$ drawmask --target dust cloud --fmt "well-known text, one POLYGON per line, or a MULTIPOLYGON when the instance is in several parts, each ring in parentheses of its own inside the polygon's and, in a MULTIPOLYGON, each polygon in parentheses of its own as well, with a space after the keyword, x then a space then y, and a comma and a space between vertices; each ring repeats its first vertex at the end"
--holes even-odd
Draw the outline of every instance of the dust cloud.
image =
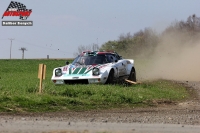
MULTIPOLYGON (((194 34, 196 35, 190 35, 183 33, 177 32, 179 33, 173 33, 165 35, 162 36, 157 47, 153 48, 153 52, 150 56, 146 57, 141 61, 141 59, 136 59, 135 62, 137 75, 137 79, 140 80, 144 80, 165 79, 173 80, 186 81, 200 81, 200 35, 194 34)), ((145 52, 149 52, 147 51, 143 51, 142 53, 145 52)))

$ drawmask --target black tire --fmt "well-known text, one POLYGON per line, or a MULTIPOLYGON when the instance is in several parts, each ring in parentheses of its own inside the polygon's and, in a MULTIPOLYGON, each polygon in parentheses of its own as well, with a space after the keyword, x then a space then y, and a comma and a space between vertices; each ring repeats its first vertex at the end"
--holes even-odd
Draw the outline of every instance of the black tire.
POLYGON ((113 84, 114 82, 114 70, 112 69, 109 74, 108 78, 106 82, 106 84, 113 84))
POLYGON ((133 67, 128 78, 128 80, 130 80, 134 82, 136 82, 136 72, 134 68, 133 67))

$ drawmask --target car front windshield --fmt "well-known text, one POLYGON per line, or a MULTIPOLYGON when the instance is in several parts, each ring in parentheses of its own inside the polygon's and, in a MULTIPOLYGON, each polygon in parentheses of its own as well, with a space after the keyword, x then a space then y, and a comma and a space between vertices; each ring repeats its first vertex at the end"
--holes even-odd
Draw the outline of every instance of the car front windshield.
POLYGON ((96 55, 94 56, 79 56, 71 63, 74 65, 78 65, 76 64, 81 65, 89 65, 104 64, 109 62, 107 61, 105 55, 96 55))

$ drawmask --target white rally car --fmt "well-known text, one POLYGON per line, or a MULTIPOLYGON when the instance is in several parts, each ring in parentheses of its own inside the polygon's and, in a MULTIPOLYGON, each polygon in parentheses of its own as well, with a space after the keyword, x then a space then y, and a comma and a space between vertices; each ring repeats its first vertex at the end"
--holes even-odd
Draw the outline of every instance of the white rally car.
POLYGON ((89 52, 91 51, 87 51, 82 53, 74 59, 74 61, 70 64, 67 62, 65 66, 61 67, 58 67, 53 70, 53 74, 51 80, 56 84, 74 84, 79 83, 83 84, 94 83, 111 84, 126 79, 136 82, 136 72, 134 66, 134 60, 130 59, 124 59, 115 52, 95 51, 89 52))

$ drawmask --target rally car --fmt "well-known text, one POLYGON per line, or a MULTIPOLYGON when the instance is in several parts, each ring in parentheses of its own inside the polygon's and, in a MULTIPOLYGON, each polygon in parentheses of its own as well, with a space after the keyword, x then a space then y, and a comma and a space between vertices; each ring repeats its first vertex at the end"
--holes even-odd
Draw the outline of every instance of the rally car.
POLYGON ((110 84, 127 79, 130 81, 136 82, 136 73, 134 65, 134 60, 132 59, 124 59, 115 52, 105 51, 85 51, 76 57, 72 63, 67 62, 65 66, 54 68, 53 73, 51 80, 52 80, 54 84, 75 84, 79 83, 84 84, 93 83, 110 84))

